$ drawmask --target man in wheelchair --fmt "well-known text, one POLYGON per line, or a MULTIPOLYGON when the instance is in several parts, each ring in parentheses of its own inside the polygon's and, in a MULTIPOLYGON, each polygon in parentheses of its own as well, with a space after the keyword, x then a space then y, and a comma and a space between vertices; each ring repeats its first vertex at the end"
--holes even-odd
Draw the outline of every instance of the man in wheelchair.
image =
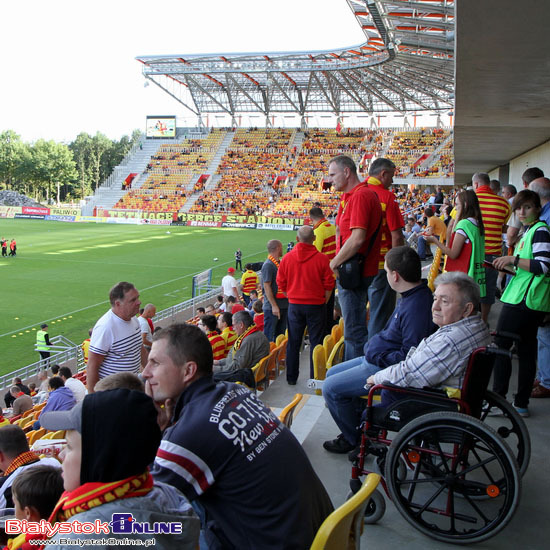
MULTIPOLYGON (((448 272, 438 276, 434 283, 435 287, 432 315, 434 323, 440 327, 434 334, 426 338, 415 348, 411 348, 406 358, 402 361, 379 371, 367 379, 367 385, 389 383, 403 387, 423 388, 428 387, 439 388, 450 387, 459 389, 462 385, 462 379, 471 353, 477 348, 490 344, 490 335, 487 325, 482 321, 479 313, 480 295, 479 287, 473 279, 461 272, 448 272)), ((405 394, 383 390, 380 406, 385 407, 405 394)))

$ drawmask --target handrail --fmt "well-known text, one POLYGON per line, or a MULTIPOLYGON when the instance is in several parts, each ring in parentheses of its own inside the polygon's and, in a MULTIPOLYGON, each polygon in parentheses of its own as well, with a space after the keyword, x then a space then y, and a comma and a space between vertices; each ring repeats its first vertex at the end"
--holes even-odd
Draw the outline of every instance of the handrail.
MULTIPOLYGON (((0 388, 6 390, 10 388, 14 377, 19 377, 24 381, 36 376, 41 370, 45 370, 50 364, 61 364, 74 360, 77 362, 77 371, 82 370, 85 366, 83 354, 80 344, 76 344, 62 335, 57 335, 51 338, 51 349, 60 350, 56 353, 54 353, 47 359, 42 359, 11 372, 0 376, 0 388)), ((153 320, 155 323, 175 316, 187 312, 186 320, 195 317, 197 307, 209 302, 221 293, 221 287, 216 286, 205 293, 160 311, 154 316, 153 320)))

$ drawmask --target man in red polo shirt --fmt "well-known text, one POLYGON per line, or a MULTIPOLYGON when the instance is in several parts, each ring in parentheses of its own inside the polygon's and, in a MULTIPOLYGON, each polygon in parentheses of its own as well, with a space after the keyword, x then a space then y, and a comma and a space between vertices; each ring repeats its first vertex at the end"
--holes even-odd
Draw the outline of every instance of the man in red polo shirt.
MULTIPOLYGON (((511 208, 507 200, 503 197, 497 195, 490 189, 490 179, 487 173, 475 173, 472 178, 472 185, 479 201, 485 232, 485 260, 491 262, 502 255, 502 232, 506 233, 506 224, 510 216, 511 208)), ((483 322, 488 323, 490 310, 495 301, 495 295, 498 271, 491 268, 486 268, 486 295, 481 300, 481 315, 483 322)))
POLYGON ((382 225, 380 231, 381 235, 378 273, 368 288, 368 299, 370 306, 370 315, 368 325, 368 336, 369 340, 383 329, 394 311, 396 303, 396 292, 389 286, 385 269, 384 270, 385 255, 391 248, 404 245, 403 231, 404 221, 398 204, 394 194, 390 189, 396 169, 395 165, 390 159, 379 158, 373 161, 369 169, 368 185, 377 195, 380 201, 382 210, 382 225))
POLYGON ((339 266, 359 252, 363 257, 361 284, 353 289, 344 289, 338 280, 338 296, 344 320, 345 348, 345 361, 362 355, 363 346, 367 339, 366 308, 369 286, 378 272, 382 213, 380 202, 375 192, 368 188, 367 184, 358 179, 355 162, 347 156, 341 155, 332 159, 329 164, 328 179, 337 192, 342 192, 342 198, 336 220, 336 237, 337 255, 330 261, 330 266, 336 274, 339 266))

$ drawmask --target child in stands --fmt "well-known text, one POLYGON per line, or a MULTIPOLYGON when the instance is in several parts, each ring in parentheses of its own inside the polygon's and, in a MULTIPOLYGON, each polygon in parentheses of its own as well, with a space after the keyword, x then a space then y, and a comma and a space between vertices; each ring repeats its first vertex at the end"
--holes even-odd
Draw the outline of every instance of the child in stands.
MULTIPOLYGON (((60 468, 44 465, 31 468, 26 470, 16 477, 12 486, 12 497, 14 502, 16 519, 31 522, 39 522, 43 519, 47 521, 63 491, 63 480, 60 468)), ((9 541, 6 549, 11 550, 30 550, 39 546, 33 545, 30 541, 36 539, 43 539, 45 535, 39 534, 22 533, 9 541)))

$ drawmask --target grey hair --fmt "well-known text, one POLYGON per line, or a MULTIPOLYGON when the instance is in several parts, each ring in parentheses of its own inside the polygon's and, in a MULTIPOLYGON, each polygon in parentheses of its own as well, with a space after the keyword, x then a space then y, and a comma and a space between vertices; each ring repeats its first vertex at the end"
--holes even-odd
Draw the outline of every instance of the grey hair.
POLYGON ((437 289, 439 285, 447 284, 451 284, 455 285, 459 293, 460 293, 463 305, 472 302, 475 311, 479 307, 480 301, 480 289, 478 284, 471 277, 464 273, 459 271, 453 271, 441 274, 434 280, 434 287, 437 289))
POLYGON ((532 181, 529 185, 529 189, 537 193, 541 199, 543 199, 547 201, 550 200, 550 179, 543 177, 532 181))
POLYGON ((396 170, 396 166, 391 160, 381 157, 373 161, 369 169, 369 176, 375 176, 379 174, 384 170, 390 171, 391 170, 396 170))
POLYGON ((486 173, 478 172, 480 173, 475 173, 472 177, 472 182, 476 182, 482 185, 486 185, 489 186, 490 184, 490 178, 488 174, 486 173))

